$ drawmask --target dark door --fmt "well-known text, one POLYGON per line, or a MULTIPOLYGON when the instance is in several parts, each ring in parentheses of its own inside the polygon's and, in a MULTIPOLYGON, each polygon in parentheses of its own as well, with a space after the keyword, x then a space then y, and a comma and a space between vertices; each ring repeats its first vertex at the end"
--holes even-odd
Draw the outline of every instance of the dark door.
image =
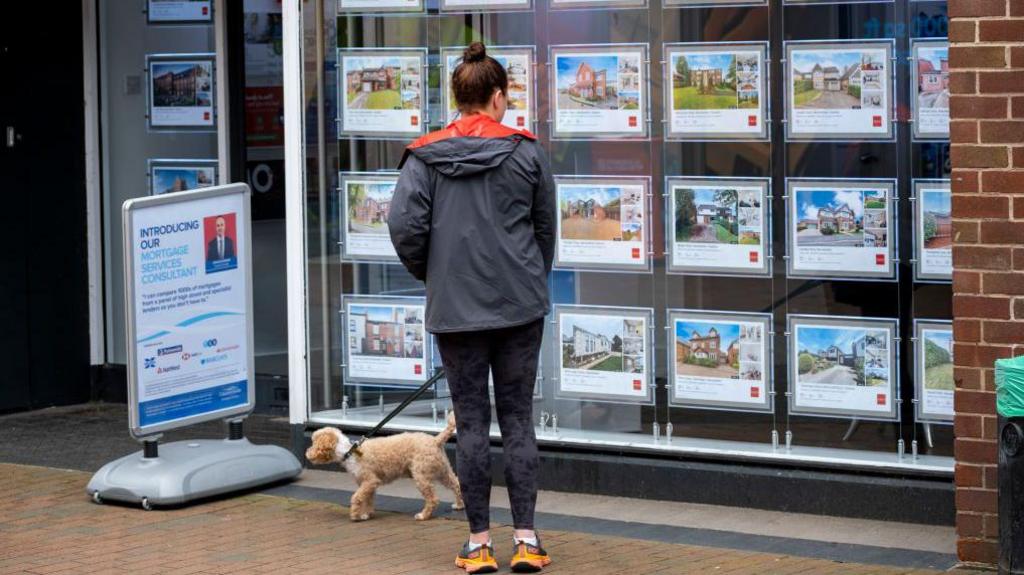
POLYGON ((82 21, 80 4, 56 10, 47 3, 11 3, 0 23, 0 68, 6 81, 0 95, 0 189, 4 203, 0 209, 0 364, 4 381, 0 388, 0 412, 85 401, 89 396, 88 287, 87 283, 82 42, 82 21), (46 22, 45 41, 40 41, 40 29, 28 22, 46 22))

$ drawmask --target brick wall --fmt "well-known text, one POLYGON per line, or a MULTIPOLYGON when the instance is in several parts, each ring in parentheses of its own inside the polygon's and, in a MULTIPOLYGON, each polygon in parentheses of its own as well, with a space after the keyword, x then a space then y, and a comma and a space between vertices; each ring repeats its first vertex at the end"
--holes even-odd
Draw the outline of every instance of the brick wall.
POLYGON ((949 15, 953 218, 955 402, 955 437, 958 553, 962 561, 993 563, 997 562, 996 429, 993 360, 1024 352, 1024 260, 1024 0, 949 0, 949 15))

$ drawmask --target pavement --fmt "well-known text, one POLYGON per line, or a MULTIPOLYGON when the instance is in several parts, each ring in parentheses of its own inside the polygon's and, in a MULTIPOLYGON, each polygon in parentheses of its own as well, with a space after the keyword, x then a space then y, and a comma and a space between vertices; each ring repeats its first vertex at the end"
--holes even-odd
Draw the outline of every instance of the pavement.
MULTIPOLYGON (((229 573, 320 574, 413 574, 458 573, 451 562, 467 531, 464 516, 443 503, 439 517, 423 523, 411 518, 420 505, 414 486, 404 480, 381 489, 374 518, 364 523, 348 522, 346 504, 354 485, 350 476, 336 471, 336 466, 305 470, 299 481, 181 507, 144 511, 137 507, 91 503, 84 490, 91 472, 109 460, 139 448, 127 435, 125 406, 94 404, 0 416, 0 574, 225 574, 229 573)), ((955 537, 950 527, 902 524, 701 505, 548 492, 539 493, 537 522, 554 563, 544 572, 600 574, 654 573, 851 574, 940 573, 955 567, 955 537)), ((255 415, 246 424, 254 442, 287 445, 288 422, 280 417, 255 415)), ((506 492, 494 489, 492 519, 498 558, 507 561, 511 534, 506 492)), ((218 436, 223 425, 213 422, 169 435, 168 440, 218 436)))

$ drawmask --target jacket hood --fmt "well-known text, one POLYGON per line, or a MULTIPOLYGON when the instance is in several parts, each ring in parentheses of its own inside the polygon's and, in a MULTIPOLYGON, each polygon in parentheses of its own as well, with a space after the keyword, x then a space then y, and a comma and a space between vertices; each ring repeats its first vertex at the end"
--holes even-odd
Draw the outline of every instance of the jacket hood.
POLYGON ((528 131, 512 129, 483 114, 475 114, 458 119, 444 129, 423 136, 408 146, 399 167, 403 166, 410 153, 448 177, 462 177, 472 175, 495 168, 511 155, 523 139, 536 140, 535 136, 528 131))

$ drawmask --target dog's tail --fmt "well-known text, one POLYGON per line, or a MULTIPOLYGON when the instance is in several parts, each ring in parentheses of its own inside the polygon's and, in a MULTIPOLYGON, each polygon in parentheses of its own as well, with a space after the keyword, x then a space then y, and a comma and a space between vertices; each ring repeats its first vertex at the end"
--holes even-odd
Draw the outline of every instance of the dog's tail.
POLYGON ((456 428, 456 425, 454 412, 451 412, 448 417, 446 426, 439 434, 435 436, 435 442, 439 447, 443 447, 448 441, 454 433, 456 428))

